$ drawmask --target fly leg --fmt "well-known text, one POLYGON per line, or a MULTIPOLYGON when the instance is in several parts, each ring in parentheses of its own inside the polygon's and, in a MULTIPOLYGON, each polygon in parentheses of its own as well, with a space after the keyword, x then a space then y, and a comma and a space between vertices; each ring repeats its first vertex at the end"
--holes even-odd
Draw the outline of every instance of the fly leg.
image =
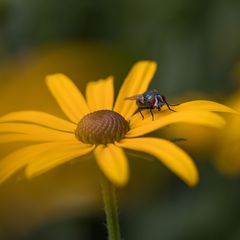
POLYGON ((148 109, 149 109, 152 117, 152 120, 154 120, 154 116, 152 110, 154 108, 144 107, 140 107, 139 106, 138 111, 141 115, 142 116, 142 120, 144 120, 144 116, 141 111, 141 110, 148 109))
POLYGON ((139 106, 138 111, 141 115, 142 116, 142 120, 144 120, 144 116, 141 111, 141 108, 139 106))
POLYGON ((164 101, 170 111, 177 112, 170 107, 171 106, 175 106, 180 104, 173 105, 170 105, 166 102, 168 101, 164 101))
POLYGON ((145 109, 149 109, 152 117, 152 122, 154 119, 154 115, 152 111, 154 108, 150 107, 152 108, 146 107, 144 107, 140 108, 139 106, 138 111, 141 115, 142 116, 142 120, 144 120, 144 116, 141 111, 141 110, 145 109))
POLYGON ((151 108, 149 109, 152 117, 152 122, 154 119, 154 115, 152 111, 153 108, 151 108))

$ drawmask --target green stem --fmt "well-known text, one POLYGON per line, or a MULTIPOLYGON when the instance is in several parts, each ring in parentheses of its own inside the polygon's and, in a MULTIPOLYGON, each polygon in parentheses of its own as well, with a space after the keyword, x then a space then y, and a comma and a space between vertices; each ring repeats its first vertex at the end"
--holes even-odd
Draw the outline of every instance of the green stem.
POLYGON ((108 240, 119 240, 121 239, 120 234, 120 230, 118 216, 117 200, 116 195, 115 187, 102 175, 101 183, 102 191, 102 195, 104 203, 104 207, 106 218, 106 222, 108 234, 108 240))

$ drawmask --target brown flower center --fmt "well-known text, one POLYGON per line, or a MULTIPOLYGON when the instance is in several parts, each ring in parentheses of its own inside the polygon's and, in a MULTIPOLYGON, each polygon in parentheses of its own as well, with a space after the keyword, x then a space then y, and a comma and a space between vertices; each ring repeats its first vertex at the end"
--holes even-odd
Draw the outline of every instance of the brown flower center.
POLYGON ((78 139, 84 143, 95 144, 103 144, 112 143, 121 140, 129 130, 129 124, 119 113, 109 110, 99 110, 86 115, 82 118, 78 124, 76 129, 75 134, 78 139))

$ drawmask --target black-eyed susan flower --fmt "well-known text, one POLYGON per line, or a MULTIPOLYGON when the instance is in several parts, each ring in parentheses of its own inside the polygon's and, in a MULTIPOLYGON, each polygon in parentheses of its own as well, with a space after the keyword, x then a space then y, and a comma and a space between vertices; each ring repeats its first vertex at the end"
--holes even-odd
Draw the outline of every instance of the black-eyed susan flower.
POLYGON ((88 83, 86 91, 86 100, 71 80, 63 74, 48 75, 46 80, 48 88, 69 120, 64 120, 44 112, 34 111, 23 111, 10 113, 0 118, 0 143, 20 141, 27 141, 33 143, 8 155, 0 161, 0 182, 4 181, 19 170, 25 168, 26 177, 31 178, 46 172, 62 164, 80 156, 93 152, 99 167, 108 179, 116 185, 120 186, 126 184, 129 178, 129 172, 128 161, 123 149, 128 149, 147 153, 154 156, 190 186, 195 185, 198 181, 198 173, 193 161, 187 154, 172 142, 160 138, 146 137, 142 136, 167 125, 180 122, 199 124, 212 127, 222 127, 225 122, 223 118, 212 111, 227 112, 234 112, 230 108, 218 103, 202 100, 187 102, 175 107, 173 112, 163 107, 161 112, 154 113, 154 122, 148 110, 144 112, 145 120, 136 112, 137 106, 134 102, 125 100, 124 98, 142 93, 146 91, 156 70, 156 63, 151 61, 142 61, 135 64, 127 76, 114 103, 113 77, 88 83))

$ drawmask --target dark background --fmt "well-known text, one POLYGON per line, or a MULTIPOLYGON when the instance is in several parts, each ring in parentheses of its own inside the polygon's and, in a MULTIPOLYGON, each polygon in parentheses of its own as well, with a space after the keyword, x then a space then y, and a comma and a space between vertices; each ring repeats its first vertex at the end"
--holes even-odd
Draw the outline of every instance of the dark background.
MULTIPOLYGON (((150 0, 113 1, 107 0, 70 0, 66 1, 52 0, 0 0, 0 72, 1 114, 16 110, 33 109, 51 112, 62 116, 47 90, 44 81, 46 75, 55 72, 62 72, 70 76, 83 92, 87 81, 94 80, 113 74, 115 78, 115 85, 118 90, 131 65, 139 60, 148 59, 158 61, 158 71, 152 83, 153 87, 157 88, 171 100, 205 98, 223 102, 238 88, 234 75, 235 68, 239 62, 240 50, 240 0, 205 0, 201 1, 179 0, 166 1, 150 0)), ((201 175, 200 184, 191 190, 154 159, 147 161, 140 156, 130 156, 131 180, 127 187, 119 190, 120 215, 123 239, 152 240, 158 239, 171 240, 211 239, 234 240, 240 239, 240 194, 238 177, 232 178, 221 175, 212 164, 214 153, 219 149, 212 149, 211 154, 189 149, 191 154, 197 163, 201 175)), ((88 239, 106 239, 103 211, 94 160, 90 157, 89 161, 61 167, 30 182, 21 177, 15 178, 0 186, 0 239, 40 240, 54 239, 65 240, 88 239)), ((3 156, 7 150, 8 146, 3 146, 0 151, 3 156)))

